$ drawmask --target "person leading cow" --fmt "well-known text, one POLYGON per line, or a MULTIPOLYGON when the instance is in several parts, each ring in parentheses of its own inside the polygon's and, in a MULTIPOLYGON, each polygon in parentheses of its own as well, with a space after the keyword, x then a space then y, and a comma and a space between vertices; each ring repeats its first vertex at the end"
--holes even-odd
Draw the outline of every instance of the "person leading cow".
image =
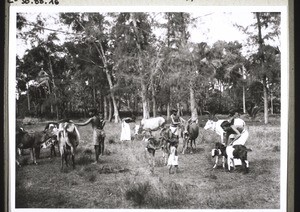
POLYGON ((103 129, 105 125, 106 122, 105 121, 103 118, 103 114, 101 113, 97 114, 96 110, 93 110, 89 112, 89 115, 92 117, 83 123, 76 123, 76 125, 80 126, 84 126, 89 124, 90 123, 92 124, 93 134, 93 141, 95 152, 95 160, 94 164, 98 163, 99 158, 100 154, 102 157, 104 154, 104 147, 105 133, 103 129))

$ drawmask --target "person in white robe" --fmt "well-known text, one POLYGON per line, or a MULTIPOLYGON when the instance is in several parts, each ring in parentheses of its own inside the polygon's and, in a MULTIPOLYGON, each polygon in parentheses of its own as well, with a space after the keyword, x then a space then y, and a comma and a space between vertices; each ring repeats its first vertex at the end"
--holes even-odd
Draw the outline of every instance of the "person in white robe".
POLYGON ((129 118, 124 118, 123 120, 122 118, 121 127, 121 133, 120 140, 123 141, 130 141, 131 139, 131 132, 130 125, 127 123, 130 122, 131 119, 129 118))

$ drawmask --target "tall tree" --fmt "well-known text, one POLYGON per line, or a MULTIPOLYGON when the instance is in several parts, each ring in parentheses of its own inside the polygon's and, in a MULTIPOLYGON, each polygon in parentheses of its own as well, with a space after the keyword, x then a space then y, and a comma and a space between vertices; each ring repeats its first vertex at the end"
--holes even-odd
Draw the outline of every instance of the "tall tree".
MULTIPOLYGON (((108 48, 108 37, 107 26, 109 29, 109 23, 105 20, 104 15, 97 13, 62 13, 60 16, 61 20, 66 24, 71 25, 74 31, 79 33, 81 33, 77 35, 77 38, 80 42, 85 44, 87 49, 89 49, 89 57, 88 61, 98 67, 99 73, 102 70, 104 70, 109 85, 111 98, 112 100, 114 111, 114 117, 115 123, 118 123, 120 119, 116 100, 114 92, 114 82, 111 64, 110 64, 108 48), (95 57, 96 54, 97 60, 95 57)), ((79 55, 85 57, 85 55, 79 55)))
POLYGON ((257 45, 257 52, 253 54, 250 58, 252 61, 252 67, 255 67, 255 69, 252 68, 252 73, 261 81, 263 85, 264 117, 264 123, 267 124, 268 122, 268 98, 269 100, 268 90, 270 79, 268 76, 270 71, 267 67, 268 62, 268 57, 266 57, 267 51, 269 51, 269 46, 273 46, 274 52, 280 53, 279 48, 281 48, 277 46, 281 45, 276 43, 280 38, 280 13, 268 12, 258 12, 254 14, 255 20, 254 24, 246 28, 239 26, 239 28, 249 35, 249 45, 257 45), (254 27, 255 31, 250 27, 254 27), (258 66, 254 64, 259 64, 258 66))

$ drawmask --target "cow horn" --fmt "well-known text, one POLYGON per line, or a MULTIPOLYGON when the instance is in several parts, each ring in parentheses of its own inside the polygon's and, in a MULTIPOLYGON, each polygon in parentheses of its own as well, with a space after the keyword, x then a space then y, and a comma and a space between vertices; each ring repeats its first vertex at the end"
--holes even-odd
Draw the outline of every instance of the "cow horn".
POLYGON ((203 111, 204 114, 208 114, 209 116, 210 121, 212 118, 213 120, 213 115, 208 111, 203 111))
POLYGON ((210 115, 212 114, 208 111, 203 111, 203 113, 205 113, 209 115, 210 115))

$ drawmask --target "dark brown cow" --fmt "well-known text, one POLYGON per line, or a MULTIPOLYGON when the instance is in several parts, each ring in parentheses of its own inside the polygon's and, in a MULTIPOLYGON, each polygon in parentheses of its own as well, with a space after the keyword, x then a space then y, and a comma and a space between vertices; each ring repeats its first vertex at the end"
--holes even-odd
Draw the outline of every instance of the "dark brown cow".
POLYGON ((187 149, 188 144, 190 141, 191 149, 190 153, 192 153, 193 149, 193 142, 196 149, 196 143, 195 141, 199 134, 199 127, 197 123, 193 122, 191 122, 187 121, 184 125, 184 130, 182 131, 183 143, 183 147, 182 154, 184 154, 186 149, 187 149))
MULTIPOLYGON (((31 158, 34 164, 37 164, 36 159, 37 159, 39 155, 39 151, 42 144, 53 137, 53 133, 49 130, 47 130, 39 132, 28 132, 23 129, 18 127, 16 130, 16 148, 23 149, 30 149, 31 158)), ((17 159, 17 163, 19 166, 19 163, 17 159)))

